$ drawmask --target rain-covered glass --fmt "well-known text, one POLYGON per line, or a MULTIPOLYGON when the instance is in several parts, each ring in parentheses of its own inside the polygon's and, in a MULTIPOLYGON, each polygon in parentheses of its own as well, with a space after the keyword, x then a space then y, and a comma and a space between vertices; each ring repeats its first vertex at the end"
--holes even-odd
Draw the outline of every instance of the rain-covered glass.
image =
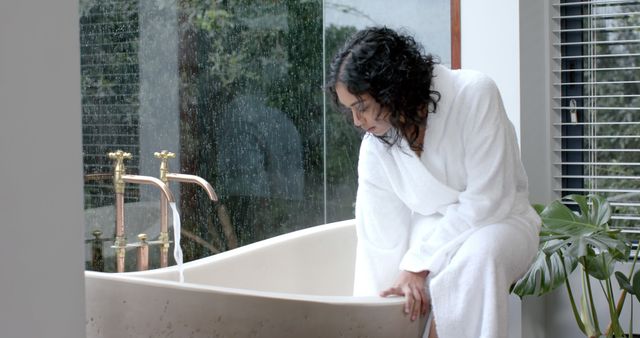
MULTIPOLYGON (((114 162, 106 154, 119 150, 131 153, 132 158, 124 161, 126 174, 160 177, 160 160, 153 155, 165 149, 176 155, 168 160, 168 172, 197 175, 211 184, 220 200, 214 202, 198 184, 169 182, 180 212, 185 262, 288 232, 328 222, 352 218, 357 182, 356 167, 360 135, 343 116, 326 103, 323 89, 325 66, 335 51, 351 33, 368 25, 388 25, 395 28, 403 27, 416 36, 429 51, 442 51, 437 54, 445 65, 450 62, 448 1, 404 1, 391 11, 386 1, 347 1, 291 0, 256 1, 228 0, 80 0, 80 18, 82 102, 87 270, 114 271, 115 192, 113 182, 114 162)), ((127 184, 125 190, 124 224, 127 246, 126 271, 135 270, 137 234, 145 233, 150 244, 150 268, 159 267, 161 213, 159 188, 146 185, 127 184)))

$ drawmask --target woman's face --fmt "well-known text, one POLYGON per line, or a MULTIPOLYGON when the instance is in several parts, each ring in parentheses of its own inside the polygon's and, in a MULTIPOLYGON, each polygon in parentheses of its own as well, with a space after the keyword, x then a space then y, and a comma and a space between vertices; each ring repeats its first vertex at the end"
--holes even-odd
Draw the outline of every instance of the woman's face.
POLYGON ((384 136, 392 127, 388 119, 389 114, 388 111, 382 110, 381 106, 373 97, 366 93, 358 97, 349 92, 346 86, 341 82, 337 82, 335 89, 340 103, 351 110, 355 126, 360 128, 367 132, 371 133, 377 136, 384 136))

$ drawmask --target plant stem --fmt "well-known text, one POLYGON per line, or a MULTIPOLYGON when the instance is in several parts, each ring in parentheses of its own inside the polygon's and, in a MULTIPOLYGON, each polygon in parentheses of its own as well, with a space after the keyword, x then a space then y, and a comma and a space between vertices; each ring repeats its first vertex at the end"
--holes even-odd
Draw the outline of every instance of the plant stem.
POLYGON ((608 335, 612 330, 614 334, 618 334, 622 332, 621 326, 619 322, 619 315, 616 311, 614 302, 613 301, 613 296, 614 298, 612 284, 610 278, 606 280, 607 284, 607 292, 606 292, 610 315, 610 322, 605 332, 605 335, 608 335))
POLYGON ((583 272, 587 287, 588 302, 590 303, 591 311, 594 324, 594 329, 595 327, 596 332, 601 332, 599 327, 599 323, 598 318, 593 299, 592 292, 591 284, 588 272, 587 264, 586 259, 587 258, 583 257, 581 259, 583 263, 583 272))
POLYGON ((629 322, 629 331, 628 331, 630 338, 633 333, 633 299, 634 298, 630 297, 630 318, 631 318, 629 322))
POLYGON ((564 260, 563 254, 559 252, 560 260, 562 264, 565 275, 565 284, 572 309, 576 322, 581 331, 586 335, 586 329, 577 309, 572 290, 570 284, 569 277, 564 260))
MULTIPOLYGON (((624 301, 627 295, 627 291, 623 289, 617 301, 616 310, 617 317, 618 316, 620 316, 624 303, 624 301)), ((610 332, 612 325, 612 323, 610 323, 605 332, 610 332)))
MULTIPOLYGON (((624 301, 627 295, 627 291, 623 289, 617 301, 616 309, 616 313, 618 317, 619 317, 622 311, 624 305, 624 301)), ((628 278, 630 281, 633 276, 633 274, 638 257, 640 253, 640 240, 636 249, 636 250, 628 278)), ((609 332, 611 328, 611 322, 608 328, 607 326, 607 331, 605 332, 609 332)), ((633 299, 631 303, 633 304, 633 299)))

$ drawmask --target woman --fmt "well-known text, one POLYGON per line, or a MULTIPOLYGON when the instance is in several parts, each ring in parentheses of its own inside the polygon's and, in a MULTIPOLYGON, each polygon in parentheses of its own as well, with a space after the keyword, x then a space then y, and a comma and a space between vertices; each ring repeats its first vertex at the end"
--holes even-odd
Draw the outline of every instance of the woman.
POLYGON ((349 39, 332 61, 328 89, 337 106, 350 110, 354 125, 366 131, 361 146, 358 166, 359 182, 356 204, 356 224, 358 239, 354 295, 405 296, 405 314, 413 321, 420 315, 432 314, 424 336, 446 338, 507 337, 507 304, 510 285, 526 271, 536 252, 540 220, 528 201, 527 178, 520 160, 514 129, 507 117, 497 88, 493 81, 478 72, 462 70, 453 71, 437 64, 431 56, 423 54, 413 38, 383 27, 362 30, 349 39))

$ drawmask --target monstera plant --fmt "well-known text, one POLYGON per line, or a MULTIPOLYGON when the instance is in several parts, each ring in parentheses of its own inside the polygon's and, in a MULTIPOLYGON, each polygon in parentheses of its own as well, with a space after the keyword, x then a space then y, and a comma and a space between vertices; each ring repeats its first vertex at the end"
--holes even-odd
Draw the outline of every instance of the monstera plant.
POLYGON ((545 207, 538 205, 534 206, 542 220, 539 251, 532 265, 526 274, 512 286, 512 292, 522 297, 529 295, 539 296, 565 285, 575 320, 581 331, 588 337, 629 337, 623 331, 633 332, 633 323, 631 318, 628 327, 622 327, 619 318, 626 298, 635 296, 640 302, 640 271, 634 272, 640 250, 635 251, 630 271, 626 274, 615 270, 617 262, 629 262, 632 240, 618 229, 610 229, 611 208, 606 199, 598 195, 570 195, 560 200, 556 200, 545 207), (600 322, 593 296, 594 292, 602 292, 606 298, 609 316, 609 321, 606 327, 600 322), (579 267, 582 283, 580 288, 571 285, 569 275, 579 267), (619 297, 614 292, 614 279, 621 290, 619 297), (566 205, 576 206, 574 211, 566 205))

